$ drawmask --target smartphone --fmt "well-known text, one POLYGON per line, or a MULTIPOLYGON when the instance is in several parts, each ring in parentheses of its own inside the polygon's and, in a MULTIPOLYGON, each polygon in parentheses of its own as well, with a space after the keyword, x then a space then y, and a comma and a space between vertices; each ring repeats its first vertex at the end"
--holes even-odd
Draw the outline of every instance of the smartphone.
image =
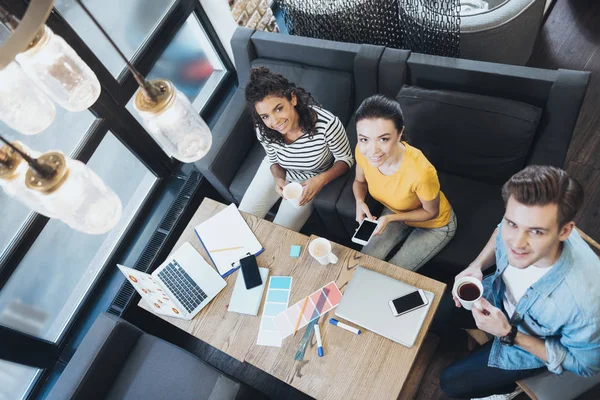
POLYGON ((258 286, 262 285, 262 281, 256 259, 255 255, 251 255, 240 260, 241 268, 245 283, 247 289, 251 289, 258 286))
POLYGON ((378 224, 377 222, 366 218, 363 220, 352 238, 352 242, 365 246, 369 241, 378 224))
POLYGON ((420 288, 418 290, 397 298, 389 301, 390 307, 394 316, 399 316, 424 306, 428 304, 428 300, 424 292, 420 288))

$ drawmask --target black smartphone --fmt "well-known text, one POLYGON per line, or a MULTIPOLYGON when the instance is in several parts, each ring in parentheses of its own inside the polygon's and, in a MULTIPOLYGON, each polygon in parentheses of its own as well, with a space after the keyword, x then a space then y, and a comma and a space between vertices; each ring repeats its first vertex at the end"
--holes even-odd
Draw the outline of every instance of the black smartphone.
POLYGON ((263 283, 261 278, 259 269, 254 255, 251 255, 240 260, 241 268, 247 290, 259 286, 263 283))

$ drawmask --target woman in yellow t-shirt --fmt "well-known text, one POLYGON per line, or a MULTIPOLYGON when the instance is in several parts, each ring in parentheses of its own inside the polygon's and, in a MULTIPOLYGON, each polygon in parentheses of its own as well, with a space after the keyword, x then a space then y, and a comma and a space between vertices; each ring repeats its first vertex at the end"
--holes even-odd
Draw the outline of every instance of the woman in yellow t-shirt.
POLYGON ((385 206, 381 216, 377 219, 378 224, 373 237, 361 252, 384 260, 391 256, 390 262, 406 269, 417 270, 439 252, 453 238, 457 225, 455 215, 447 199, 441 190, 436 170, 421 151, 402 140, 404 129, 404 122, 401 108, 398 102, 381 95, 376 95, 368 98, 361 104, 356 113, 358 141, 355 153, 357 164, 353 190, 356 201, 356 220, 360 223, 366 217, 375 220, 364 200, 367 193, 385 206), (395 254, 390 254, 401 242, 405 242, 395 254))

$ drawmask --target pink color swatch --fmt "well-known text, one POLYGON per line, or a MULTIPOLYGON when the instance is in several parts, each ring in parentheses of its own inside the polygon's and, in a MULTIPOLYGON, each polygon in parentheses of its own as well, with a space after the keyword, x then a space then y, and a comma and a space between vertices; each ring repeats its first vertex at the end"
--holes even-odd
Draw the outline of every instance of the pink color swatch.
MULTIPOLYGON (((310 322, 338 305, 342 297, 342 295, 334 281, 307 296, 309 297, 299 325, 299 329, 305 326, 310 322)), ((284 338, 292 334, 301 311, 304 300, 304 298, 298 302, 279 314, 274 319, 275 325, 281 334, 281 337, 284 338)))

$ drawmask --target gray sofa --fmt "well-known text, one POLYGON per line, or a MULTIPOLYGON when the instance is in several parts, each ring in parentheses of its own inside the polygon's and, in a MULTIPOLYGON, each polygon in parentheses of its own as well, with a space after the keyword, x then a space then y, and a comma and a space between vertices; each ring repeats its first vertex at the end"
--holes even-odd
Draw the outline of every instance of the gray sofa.
MULTIPOLYGON (((239 203, 264 155, 262 147, 256 139, 244 100, 244 92, 251 66, 265 65, 310 91, 318 102, 338 116, 345 125, 352 147, 356 144, 354 111, 364 98, 376 93, 398 98, 403 107, 408 132, 414 145, 423 151, 437 169, 442 188, 457 215, 459 229, 450 244, 419 272, 448 282, 478 254, 504 213, 500 190, 504 181, 528 164, 546 164, 562 166, 590 77, 588 72, 564 70, 555 71, 425 55, 379 46, 342 43, 237 28, 232 43, 240 86, 213 130, 213 146, 208 155, 196 164, 205 177, 227 201, 239 203)), ((351 189, 354 170, 325 187, 315 199, 316 211, 334 240, 347 244, 357 225, 354 220, 355 204, 351 189)), ((370 199, 372 210, 376 213, 382 206, 370 199)))
POLYGON ((258 391, 231 379, 186 351, 163 340, 145 333, 133 325, 120 318, 104 313, 98 317, 47 397, 48 400, 90 400, 99 399, 132 400, 142 399, 151 400, 156 399, 199 400, 204 399, 217 400, 268 399, 265 395, 258 391))

